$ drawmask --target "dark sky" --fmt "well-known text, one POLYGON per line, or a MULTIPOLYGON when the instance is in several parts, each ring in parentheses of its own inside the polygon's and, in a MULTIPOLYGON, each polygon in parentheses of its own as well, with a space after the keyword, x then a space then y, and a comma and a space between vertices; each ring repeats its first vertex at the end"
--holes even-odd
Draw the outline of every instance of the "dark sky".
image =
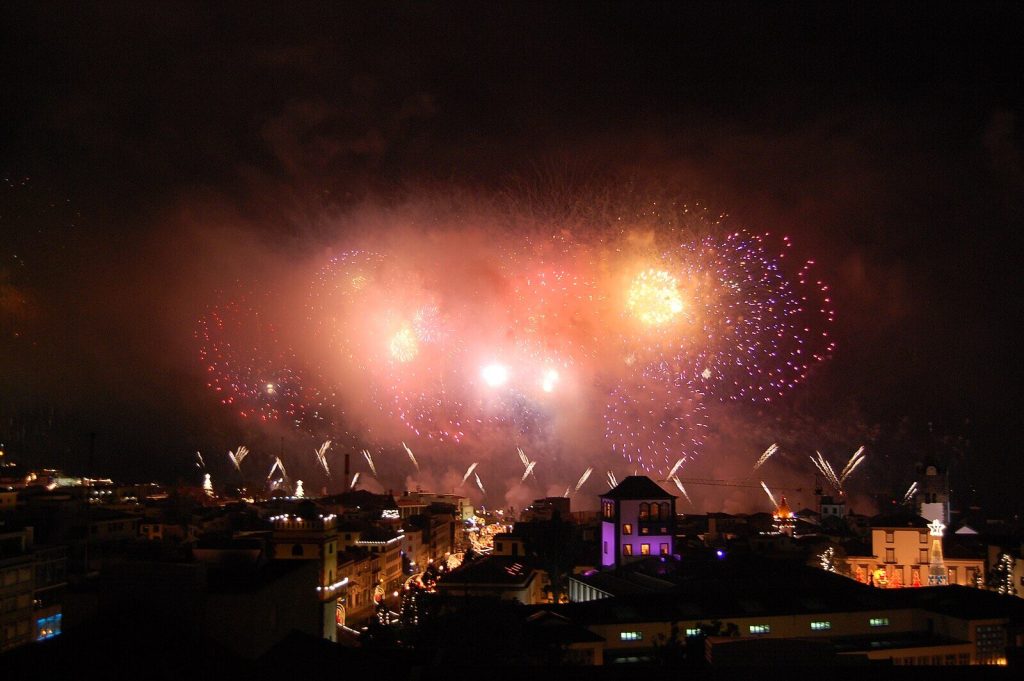
POLYGON ((0 227, 0 435, 42 463, 47 448, 60 452, 58 463, 81 464, 90 432, 98 432, 97 453, 110 473, 173 475, 181 456, 210 438, 232 440, 231 423, 211 416, 187 353, 197 301, 226 272, 245 269, 238 252, 269 249, 284 255, 279 268, 338 237, 329 218, 369 200, 387 201, 416 185, 492 193, 539 169, 598 178, 636 177, 677 189, 744 224, 793 235, 835 286, 837 352, 810 392, 824 402, 852 403, 887 432, 877 446, 914 449, 894 433, 905 416, 918 441, 931 421, 937 436, 971 440, 957 460, 961 488, 992 507, 1018 508, 1015 485, 1024 471, 1015 447, 1021 424, 1020 364, 1014 328, 1020 321, 1019 257, 1015 249, 1024 203, 1021 111, 1024 13, 1018 3, 967 3, 944 9, 929 3, 415 3, 234 5, 5 3, 0 20, 3 59, 0 227), (234 255, 210 246, 194 226, 205 221, 230 225, 238 240, 234 255))

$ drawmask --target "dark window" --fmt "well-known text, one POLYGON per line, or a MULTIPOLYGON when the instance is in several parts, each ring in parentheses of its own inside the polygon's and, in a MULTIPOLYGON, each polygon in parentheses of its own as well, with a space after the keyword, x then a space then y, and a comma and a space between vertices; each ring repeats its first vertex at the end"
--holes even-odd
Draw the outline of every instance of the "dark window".
POLYGON ((646 503, 641 503, 639 506, 639 521, 643 522, 648 520, 650 516, 650 504, 646 503))
POLYGON ((301 557, 303 554, 303 546, 300 544, 294 544, 291 551, 293 557, 301 557))

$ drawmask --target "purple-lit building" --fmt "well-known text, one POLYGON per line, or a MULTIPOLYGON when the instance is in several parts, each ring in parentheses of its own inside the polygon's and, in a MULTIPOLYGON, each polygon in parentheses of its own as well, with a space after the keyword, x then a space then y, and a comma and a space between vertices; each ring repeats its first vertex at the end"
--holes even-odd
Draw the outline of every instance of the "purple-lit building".
POLYGON ((601 566, 606 567, 617 566, 652 555, 670 555, 673 551, 672 543, 675 530, 675 498, 646 476, 629 476, 613 489, 601 496, 602 543, 601 548, 601 566))

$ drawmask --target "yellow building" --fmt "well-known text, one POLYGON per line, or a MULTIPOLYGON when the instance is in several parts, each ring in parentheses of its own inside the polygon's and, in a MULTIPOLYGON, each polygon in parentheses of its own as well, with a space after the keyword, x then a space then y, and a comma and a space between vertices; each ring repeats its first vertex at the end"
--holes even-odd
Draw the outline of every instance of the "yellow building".
POLYGON ((881 516, 872 520, 871 535, 871 555, 848 555, 847 559, 853 576, 858 581, 880 587, 903 587, 954 584, 966 586, 979 586, 984 576, 984 558, 949 557, 943 549, 946 541, 942 533, 934 537, 931 529, 940 527, 916 515, 881 516), (934 559, 936 544, 940 551, 938 564, 934 559), (936 568, 941 565, 941 580, 937 579, 936 568))

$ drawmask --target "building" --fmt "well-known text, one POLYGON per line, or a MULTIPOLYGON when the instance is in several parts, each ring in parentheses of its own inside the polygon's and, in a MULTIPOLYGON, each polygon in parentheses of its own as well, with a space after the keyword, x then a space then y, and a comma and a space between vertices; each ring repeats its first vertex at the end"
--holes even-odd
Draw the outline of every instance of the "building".
POLYGON ((916 496, 916 502, 918 515, 930 519, 938 518, 945 525, 950 525, 949 482, 947 472, 932 459, 928 458, 917 467, 920 483, 916 496))
POLYGON ((617 573, 597 572, 575 576, 570 587, 575 602, 551 609, 605 639, 603 655, 606 662, 653 662, 674 644, 686 648, 715 665, 746 659, 745 664, 775 662, 787 665, 786 652, 808 647, 815 655, 807 660, 836 665, 866 664, 870 661, 899 665, 933 665, 1006 664, 1007 649, 1020 645, 1024 610, 1019 601, 981 590, 956 586, 913 589, 880 590, 791 561, 731 556, 685 567, 685 578, 674 579, 669 572, 654 579, 635 570, 637 563, 617 573))
POLYGON ((601 564, 604 568, 619 566, 650 555, 669 555, 673 553, 673 539, 675 532, 675 498, 646 476, 629 476, 613 489, 600 496, 602 529, 601 536, 601 564))
POLYGON ((543 603, 546 584, 544 572, 531 567, 517 559, 501 556, 489 556, 466 563, 441 579, 436 587, 439 592, 450 597, 486 597, 507 600, 515 600, 527 605, 543 603))
POLYGON ((847 559, 854 578, 858 581, 880 587, 898 587, 952 584, 968 586, 982 586, 985 571, 984 557, 954 556, 958 552, 948 550, 947 541, 938 526, 945 526, 936 520, 931 524, 922 517, 909 514, 874 517, 871 527, 871 555, 848 555, 847 559), (936 561, 936 544, 939 551, 936 561), (932 532, 941 532, 936 537, 932 532))
POLYGON ((66 550, 62 547, 41 547, 34 544, 33 528, 0 531, 0 653, 33 641, 45 640, 61 634, 62 629, 62 596, 66 581, 66 550))

